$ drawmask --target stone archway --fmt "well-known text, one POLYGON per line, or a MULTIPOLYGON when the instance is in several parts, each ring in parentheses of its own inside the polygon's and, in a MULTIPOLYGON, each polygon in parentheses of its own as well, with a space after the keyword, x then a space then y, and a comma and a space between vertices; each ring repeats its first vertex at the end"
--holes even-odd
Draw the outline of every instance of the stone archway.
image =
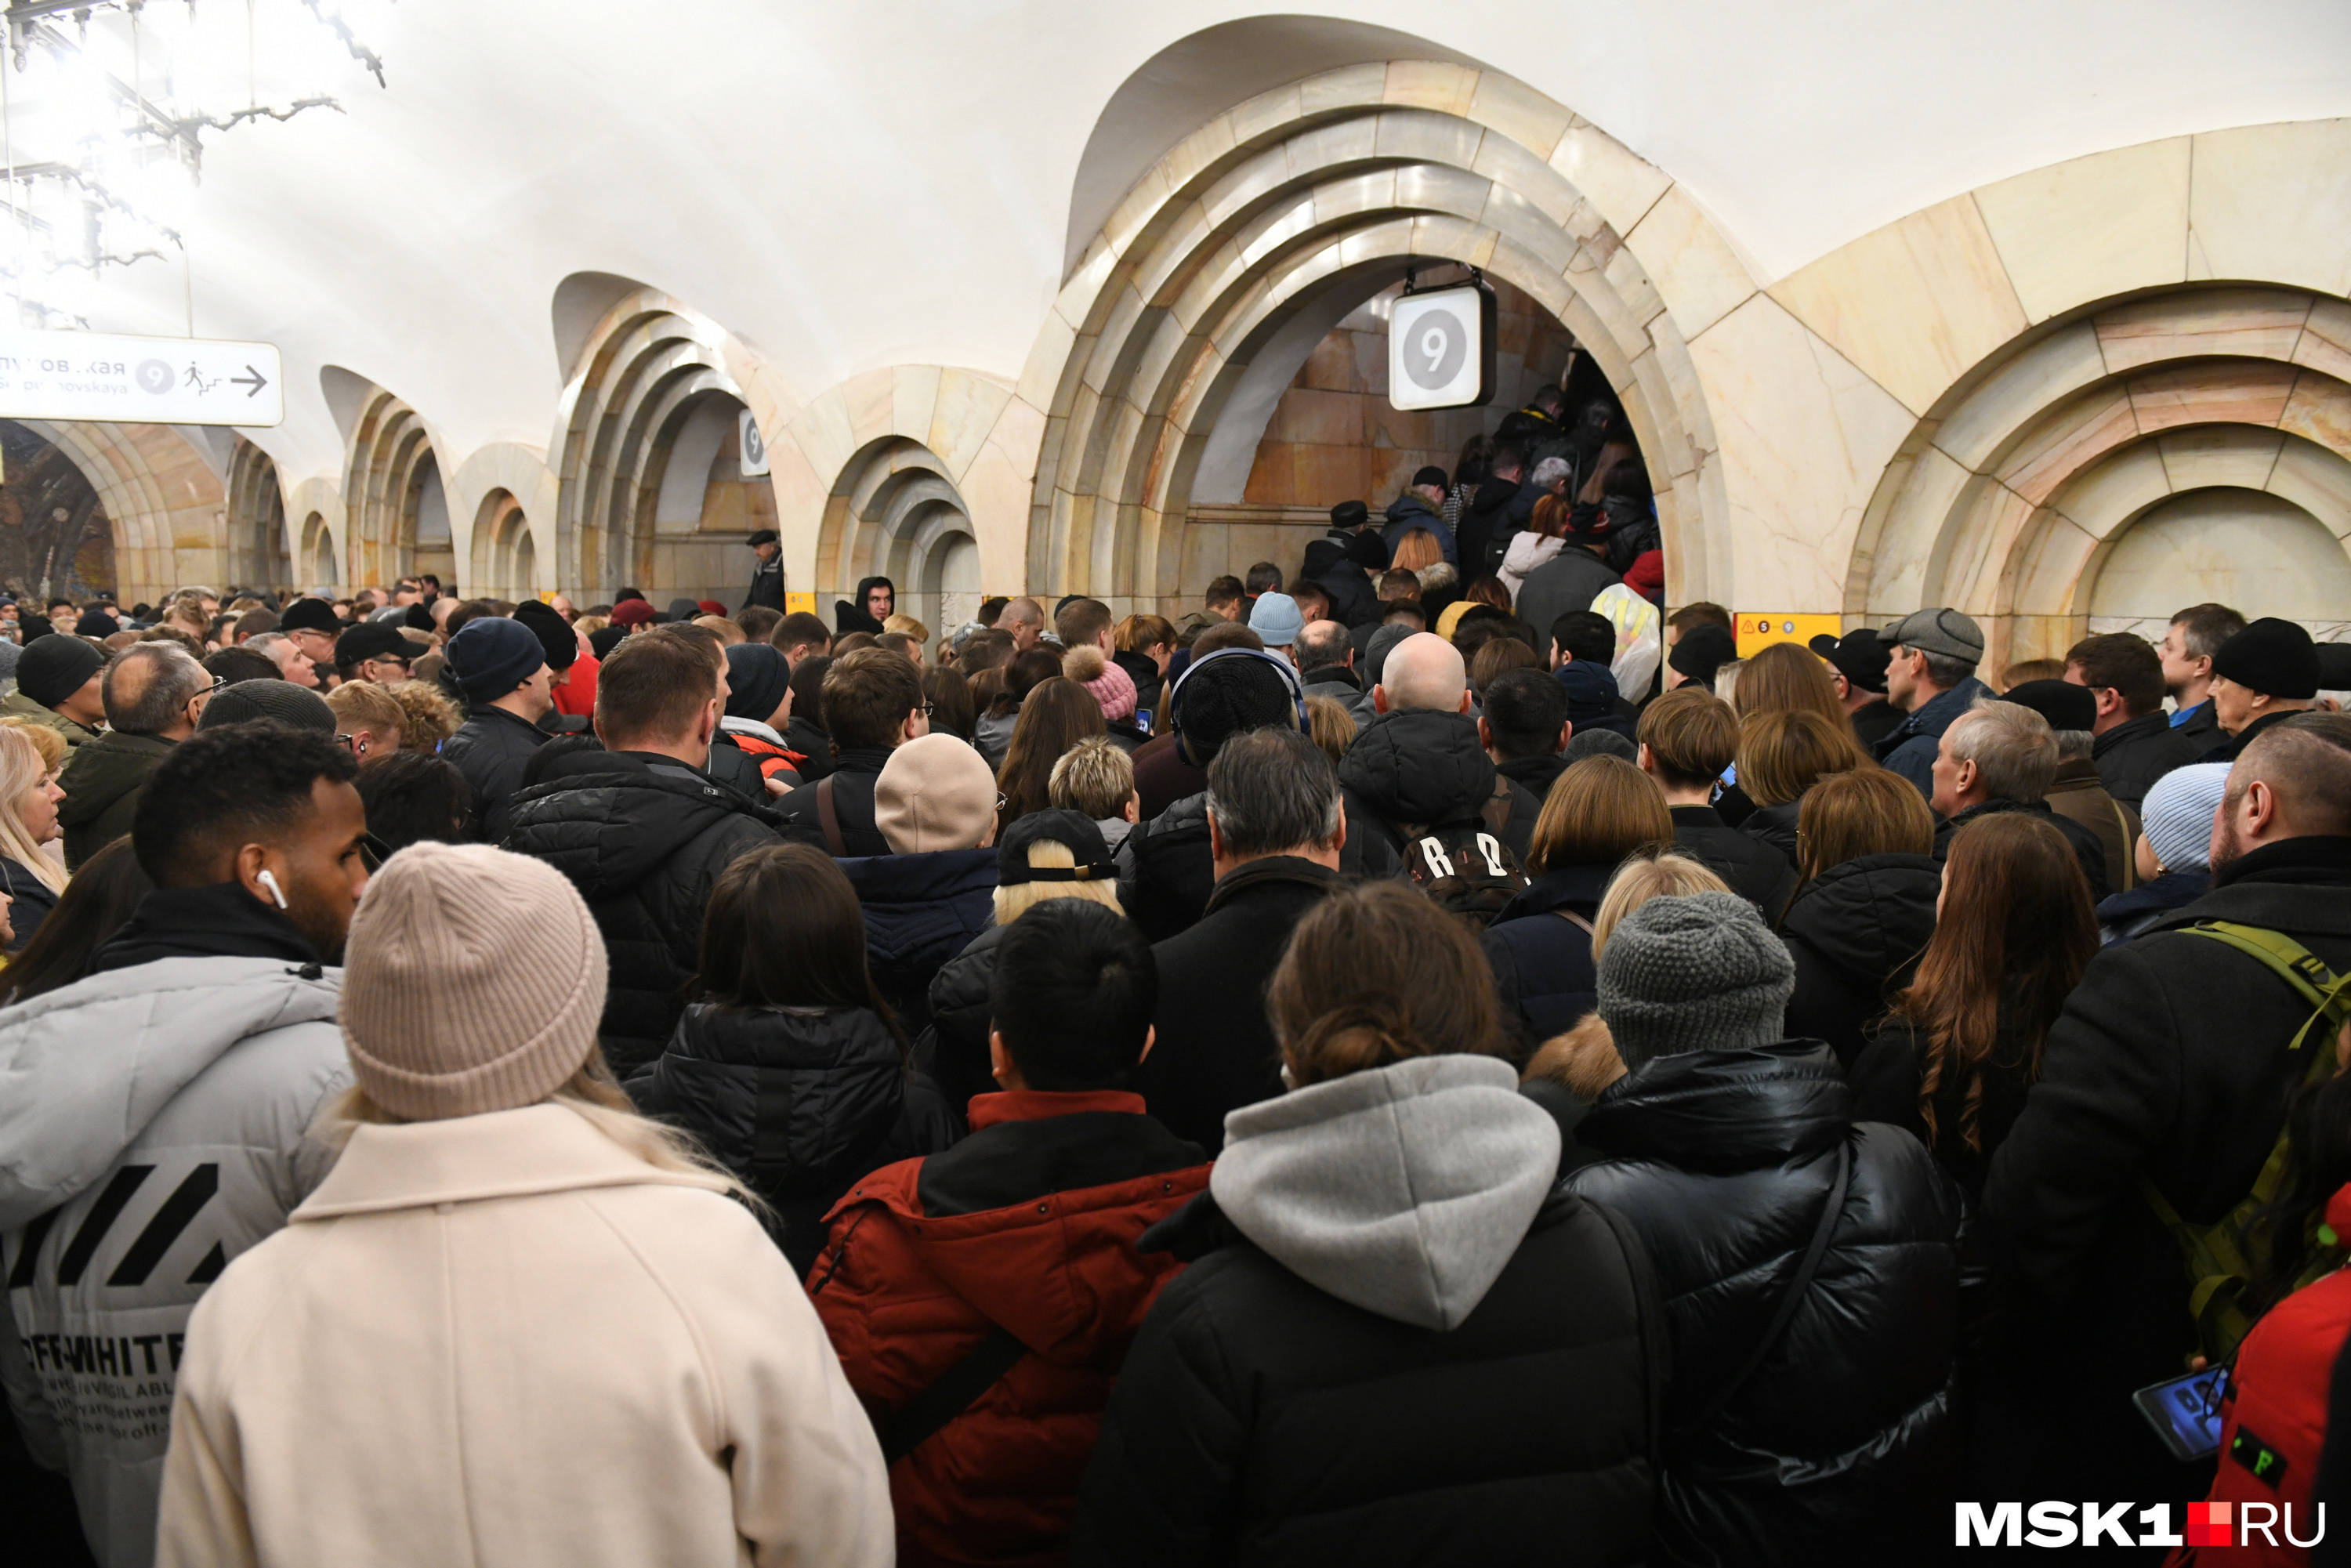
POLYGON ((342 491, 349 521, 348 544, 352 586, 387 587, 401 577, 433 570, 446 580, 455 575, 445 497, 432 438, 419 413, 394 393, 370 384, 361 397, 350 430, 342 491))
POLYGON ((976 528, 945 460, 921 442, 894 434, 867 444, 845 465, 828 503, 822 528, 843 597, 855 580, 870 575, 888 576, 898 586, 900 609, 923 621, 935 634, 975 615, 979 600, 980 557, 976 528))
POLYGON ((477 509, 471 534, 472 563, 468 582, 471 591, 489 597, 517 601, 535 595, 537 576, 536 547, 523 506, 511 492, 500 486, 485 496, 477 509))
MULTIPOLYGON (((2241 543, 2258 538, 2272 518, 2283 559, 2300 559, 2315 534, 2351 552, 2351 305, 2301 290, 2216 286, 2169 289, 2074 313, 1980 367, 1930 409, 1884 477, 1865 516, 1847 586, 1847 616, 1884 620, 1923 603, 1957 605, 1988 622, 1988 664, 2059 654, 2082 634, 2169 613, 2093 616, 2107 565, 2146 519, 2210 515, 2175 507, 2181 497, 2224 491, 2266 498, 2237 507, 2241 543)), ((2176 576, 2182 604, 2230 593, 2235 576, 2211 562, 2176 576)), ((2351 604, 2300 617, 2323 629, 2351 620, 2351 604)), ((2145 560, 2124 569, 2145 578, 2145 560)))
POLYGON ((774 418, 774 400, 749 352, 716 324, 655 289, 607 275, 584 273, 566 281, 557 293, 558 340, 569 377, 556 437, 558 579, 593 599, 632 585, 653 597, 727 598, 748 575, 746 532, 776 525, 774 492, 768 479, 741 474, 738 417, 748 409, 766 429, 774 418))
POLYGON ((1293 322, 1360 302, 1414 266, 1462 263, 1512 285, 1569 327, 1624 402, 1657 487, 1674 601, 1728 595, 1729 559, 1723 499, 1711 423, 1685 341, 1753 291, 1748 275, 1672 181, 1559 105, 1500 73, 1439 60, 1405 59, 1334 68, 1249 99, 1194 132, 1143 175, 1091 244, 1031 358, 1022 393, 1042 397, 1046 418, 1033 487, 1026 577, 1032 590, 1093 592, 1117 605, 1171 607, 1200 586, 1186 561, 1186 513, 1204 456, 1257 359, 1297 337, 1293 322), (1653 250, 1673 262, 1674 310, 1642 259, 1653 250), (1656 236, 1637 256, 1625 231, 1656 236))
POLYGON ((293 586, 296 574, 287 546, 286 500, 275 461, 252 441, 239 436, 231 455, 226 494, 226 581, 232 585, 283 591, 293 586))
POLYGON ((214 454, 192 442, 177 426, 27 420, 18 422, 62 449, 90 480, 113 527, 117 595, 123 603, 160 602, 180 584, 220 584, 227 579, 227 553, 223 547, 226 495, 222 470, 214 454))

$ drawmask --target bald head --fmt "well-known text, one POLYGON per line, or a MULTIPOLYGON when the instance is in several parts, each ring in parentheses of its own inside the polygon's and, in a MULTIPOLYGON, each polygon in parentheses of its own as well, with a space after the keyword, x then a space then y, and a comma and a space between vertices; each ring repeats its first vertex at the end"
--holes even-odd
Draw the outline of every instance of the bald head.
POLYGON ((1413 708, 1455 713, 1466 712, 1469 705, 1467 671, 1461 653, 1447 640, 1426 632, 1406 637, 1388 653, 1380 685, 1374 688, 1375 706, 1383 714, 1413 708))
POLYGON ((997 627, 1011 635, 1016 652, 1024 653, 1036 646, 1040 640, 1045 620, 1043 608, 1037 600, 1024 596, 1010 600, 999 615, 997 627))
POLYGON ((2258 735, 2233 764, 2212 829, 2210 861, 2216 874, 2246 852, 2286 839, 2351 834, 2351 716, 2328 713, 2298 715, 2258 735))

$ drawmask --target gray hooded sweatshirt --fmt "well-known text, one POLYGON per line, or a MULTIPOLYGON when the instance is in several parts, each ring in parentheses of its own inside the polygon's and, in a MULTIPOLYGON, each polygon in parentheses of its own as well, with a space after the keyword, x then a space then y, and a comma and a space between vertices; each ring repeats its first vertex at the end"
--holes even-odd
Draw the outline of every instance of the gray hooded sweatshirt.
POLYGON ((1468 1318, 1514 1256, 1556 1177, 1562 1141, 1553 1118, 1517 1092, 1518 1076, 1507 1062, 1487 1056, 1450 1055, 1416 1059, 1320 1083, 1228 1113, 1226 1144, 1209 1181, 1217 1207, 1250 1241, 1308 1282, 1359 1308, 1415 1326, 1449 1332, 1468 1318))
POLYGON ((277 1230, 333 1164, 333 1153, 307 1134, 321 1103, 350 1082, 336 1015, 341 970, 328 967, 310 978, 278 958, 172 957, 103 973, 0 1012, 0 1235, 10 1312, 0 1317, 0 1378, 34 1457, 70 1475, 85 1536, 107 1568, 146 1568, 154 1556, 156 1515, 178 1361, 195 1301, 232 1259, 277 1230))

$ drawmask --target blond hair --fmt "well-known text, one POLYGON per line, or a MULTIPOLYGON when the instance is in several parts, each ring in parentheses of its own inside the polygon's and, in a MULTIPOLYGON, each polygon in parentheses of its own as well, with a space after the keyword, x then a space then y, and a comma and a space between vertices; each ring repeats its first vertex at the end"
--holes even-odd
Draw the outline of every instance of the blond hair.
POLYGON ((394 683, 383 688, 404 711, 405 718, 401 727, 402 749, 436 753, 442 743, 455 734, 464 720, 455 704, 435 686, 420 679, 394 683))
POLYGON ((62 736, 49 727, 22 716, 0 717, 0 727, 17 729, 32 741, 40 753, 45 766, 51 774, 59 771, 68 759, 68 748, 62 736))
POLYGON ((325 694, 325 699, 340 724, 379 734, 389 732, 405 734, 408 710, 385 687, 367 681, 349 681, 325 694))
POLYGON ((1131 757, 1106 736, 1090 736, 1083 737, 1054 762, 1048 781, 1048 799, 1052 809, 1076 810, 1096 821, 1120 816, 1136 790, 1131 757))
POLYGON ((63 893, 67 875, 40 848, 25 823, 16 801, 27 791, 44 786, 53 775, 38 745, 24 727, 11 726, 0 730, 0 852, 17 862, 53 894, 63 893))
POLYGON ((1328 756, 1335 768, 1357 736, 1359 726, 1344 705, 1328 695, 1312 695, 1306 699, 1310 735, 1315 745, 1328 756))
POLYGON ((747 642, 747 634, 738 623, 730 618, 714 614, 704 614, 695 618, 692 624, 709 631, 718 637, 723 646, 731 646, 747 642))
MULTIPOLYGON (((1096 903, 1121 915, 1124 915, 1113 879, 1105 876, 1102 880, 1076 882, 1036 881, 1011 885, 998 885, 993 894, 996 925, 1007 926, 1035 905, 1054 898, 1075 897, 1096 903)), ((1033 869, 1067 869, 1076 866, 1075 856, 1068 846, 1051 839, 1040 839, 1027 845, 1027 863, 1033 869)))
POLYGON ((1667 852, 1649 856, 1638 856, 1625 861, 1612 879, 1595 913, 1591 945, 1592 956, 1596 961, 1617 924, 1635 910, 1656 897, 1684 896, 1702 892, 1732 892, 1719 875, 1695 859, 1677 853, 1667 852))
MULTIPOLYGON (((692 1134, 639 1113, 605 1061, 601 1050, 591 1050, 574 1075, 539 1103, 559 1104, 575 1113, 622 1148, 657 1170, 710 1177, 724 1185, 724 1190, 765 1219, 769 1207, 734 1173, 707 1155, 692 1134)), ((309 1130, 311 1135, 339 1155, 360 1124, 402 1125, 410 1121, 382 1107, 356 1084, 323 1104, 309 1130)))
POLYGON ((930 643, 930 632, 925 624, 912 615, 900 612, 886 617, 883 622, 883 632, 896 632, 909 636, 918 646, 930 643))

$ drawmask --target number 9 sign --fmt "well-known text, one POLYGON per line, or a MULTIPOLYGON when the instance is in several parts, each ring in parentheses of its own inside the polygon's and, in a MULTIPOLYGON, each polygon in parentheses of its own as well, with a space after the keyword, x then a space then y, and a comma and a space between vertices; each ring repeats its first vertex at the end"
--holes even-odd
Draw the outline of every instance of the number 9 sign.
POLYGON ((1399 298, 1391 315, 1390 328, 1389 401, 1399 411, 1479 405, 1489 400, 1493 377, 1495 305, 1492 292, 1479 283, 1399 298))

